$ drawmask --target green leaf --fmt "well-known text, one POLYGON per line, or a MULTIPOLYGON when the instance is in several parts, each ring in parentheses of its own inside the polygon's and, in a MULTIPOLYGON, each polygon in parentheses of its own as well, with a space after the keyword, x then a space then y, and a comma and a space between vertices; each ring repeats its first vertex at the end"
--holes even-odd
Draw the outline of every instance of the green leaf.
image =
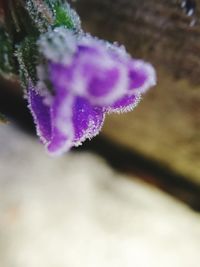
POLYGON ((23 84, 26 88, 29 79, 30 79, 34 82, 36 82, 37 78, 37 72, 36 68, 39 60, 39 54, 37 44, 36 45, 37 40, 35 37, 31 36, 27 37, 26 37, 23 42, 19 45, 18 46, 16 54, 19 64, 19 71, 20 77, 22 81, 22 86, 23 84))
POLYGON ((73 29, 74 27, 73 22, 70 16, 65 8, 58 4, 57 5, 56 4, 54 8, 55 14, 55 26, 65 26, 69 29, 73 29))
POLYGON ((9 36, 2 27, 1 29, 0 27, 0 73, 2 74, 6 74, 13 73, 14 71, 14 66, 13 49, 12 42, 9 36))
POLYGON ((71 8, 67 0, 44 0, 54 15, 54 22, 52 26, 56 27, 63 26, 74 31, 79 32, 81 31, 80 19, 78 15, 75 11, 75 10, 71 8))

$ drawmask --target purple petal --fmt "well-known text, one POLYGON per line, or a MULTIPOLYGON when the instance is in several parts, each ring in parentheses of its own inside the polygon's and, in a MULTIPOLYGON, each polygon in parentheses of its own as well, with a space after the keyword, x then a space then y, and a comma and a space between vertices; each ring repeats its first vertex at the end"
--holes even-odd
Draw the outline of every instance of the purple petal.
POLYGON ((69 84, 72 79, 72 68, 61 64, 52 63, 50 62, 48 66, 49 75, 49 79, 51 82, 55 91, 57 91, 61 88, 64 90, 66 90, 66 88, 69 88, 69 84))
POLYGON ((93 107, 86 98, 78 97, 75 100, 73 108, 73 115, 74 135, 74 145, 77 146, 87 139, 90 139, 98 134, 102 127, 105 115, 101 107, 93 107))
POLYGON ((73 64, 73 82, 71 87, 73 94, 87 98, 94 106, 100 106, 102 107, 107 106, 113 103, 120 98, 127 92, 129 83, 129 75, 127 66, 126 66, 113 57, 109 50, 101 44, 101 45, 95 41, 93 43, 94 47, 81 45, 80 46, 73 64))
POLYGON ((30 85, 28 91, 28 98, 29 106, 28 106, 31 112, 35 122, 36 126, 37 133, 41 140, 44 144, 48 143, 51 138, 51 127, 50 112, 50 108, 46 105, 44 104, 44 100, 42 96, 40 96, 38 92, 34 89, 32 85, 30 85))
POLYGON ((143 93, 147 91, 148 89, 156 84, 156 76, 155 71, 151 64, 143 62, 142 60, 131 60, 131 62, 129 66, 129 73, 130 81, 129 90, 133 92, 134 93, 143 93))
POLYGON ((111 89, 112 88, 117 85, 119 78, 119 74, 120 76, 119 70, 116 68, 115 68, 108 70, 104 70, 100 73, 99 73, 97 72, 91 79, 88 86, 88 90, 89 94, 93 97, 103 97, 107 96, 111 89), (98 75, 96 74, 98 73, 98 75))
POLYGON ((45 102, 45 98, 38 93, 36 89, 30 86, 28 92, 28 97, 29 107, 33 116, 36 125, 37 133, 41 140, 45 145, 49 153, 57 155, 61 154, 71 148, 73 144, 74 132, 72 122, 72 111, 73 97, 65 90, 59 90, 53 99, 50 107, 45 102))
POLYGON ((132 111, 137 105, 141 99, 141 95, 131 95, 129 96, 127 95, 125 96, 119 100, 115 102, 112 106, 109 107, 105 110, 109 113, 120 113, 132 111))

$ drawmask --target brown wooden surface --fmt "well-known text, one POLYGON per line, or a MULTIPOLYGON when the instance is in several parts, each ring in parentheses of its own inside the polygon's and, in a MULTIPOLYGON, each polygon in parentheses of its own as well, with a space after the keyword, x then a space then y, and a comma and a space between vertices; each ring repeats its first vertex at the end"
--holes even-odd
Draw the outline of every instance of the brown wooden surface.
POLYGON ((143 101, 134 112, 119 116, 115 115, 108 117, 102 133, 110 140, 124 146, 129 149, 140 153, 148 158, 152 159, 166 167, 173 172, 179 173, 191 180, 200 183, 200 177, 200 66, 200 25, 199 21, 200 9, 200 2, 196 1, 196 7, 192 16, 188 16, 189 9, 195 1, 187 1, 187 9, 180 6, 182 1, 164 0, 88 0, 78 0, 76 4, 77 9, 83 20, 83 25, 85 29, 102 38, 107 39, 125 44, 128 50, 133 56, 143 58, 152 62, 156 68, 158 75, 158 86, 146 95, 143 101))
POLYGON ((143 57, 154 63, 157 68, 161 67, 168 71, 172 77, 188 79, 193 83, 200 84, 200 1, 196 1, 194 13, 192 16, 188 16, 189 9, 194 1, 187 1, 188 5, 187 9, 180 6, 183 1, 175 0, 96 0, 80 0, 75 3, 82 20, 84 27, 89 31, 99 36, 113 41, 117 41, 125 45, 130 53, 138 57, 143 57))

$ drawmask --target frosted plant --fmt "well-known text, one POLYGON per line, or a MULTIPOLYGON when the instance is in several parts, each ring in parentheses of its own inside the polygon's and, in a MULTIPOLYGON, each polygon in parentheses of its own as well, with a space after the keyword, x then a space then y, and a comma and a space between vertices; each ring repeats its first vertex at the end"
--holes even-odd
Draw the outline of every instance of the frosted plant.
MULTIPOLYGON (((79 17, 66 1, 52 0, 32 0, 24 1, 27 24, 29 27, 25 30, 24 21, 14 13, 15 15, 13 19, 17 25, 17 36, 20 35, 20 40, 15 45, 15 52, 19 65, 19 73, 28 103, 28 106, 33 116, 38 135, 49 153, 57 155, 69 150, 71 147, 80 145, 84 141, 93 137, 98 134, 101 129, 106 113, 131 111, 138 103, 141 98, 141 95, 156 83, 156 77, 154 69, 150 64, 140 60, 132 59, 125 49, 117 44, 111 44, 105 41, 100 40, 85 33, 81 29, 79 17)), ((15 10, 17 1, 14 1, 10 8, 15 10)))

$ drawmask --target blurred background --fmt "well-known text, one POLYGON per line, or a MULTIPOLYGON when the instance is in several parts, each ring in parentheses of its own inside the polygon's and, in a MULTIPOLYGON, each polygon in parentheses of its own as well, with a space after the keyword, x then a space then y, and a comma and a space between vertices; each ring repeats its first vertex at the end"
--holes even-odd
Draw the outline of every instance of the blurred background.
POLYGON ((132 55, 152 62, 158 73, 158 85, 146 94, 142 102, 132 113, 108 116, 100 136, 83 144, 80 148, 74 150, 60 158, 54 159, 45 154, 43 147, 36 138, 33 123, 17 81, 0 80, 0 107, 7 119, 7 123, 0 123, 0 267, 119 267, 196 267, 200 266, 200 90, 200 27, 199 23, 200 5, 197 1, 125 0, 80 0, 72 3, 82 18, 83 29, 101 38, 122 43, 132 55))

